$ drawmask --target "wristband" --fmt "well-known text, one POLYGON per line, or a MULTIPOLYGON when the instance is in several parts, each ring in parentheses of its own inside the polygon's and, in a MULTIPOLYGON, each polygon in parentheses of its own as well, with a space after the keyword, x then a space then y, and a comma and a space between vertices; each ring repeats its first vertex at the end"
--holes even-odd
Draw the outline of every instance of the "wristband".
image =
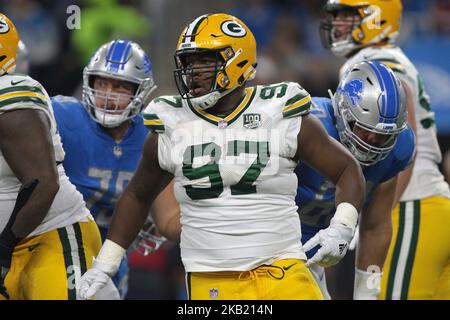
POLYGON ((106 239, 96 259, 98 262, 115 266, 118 268, 124 255, 126 251, 126 250, 116 243, 108 239, 106 239))
POLYGON ((369 272, 365 271, 355 268, 354 294, 353 293, 354 300, 376 300, 381 291, 381 282, 382 272, 369 272))
POLYGON ((356 208, 351 204, 347 202, 342 202, 338 204, 334 217, 332 219, 333 221, 341 223, 353 229, 353 231, 356 227, 358 219, 358 212, 356 208))

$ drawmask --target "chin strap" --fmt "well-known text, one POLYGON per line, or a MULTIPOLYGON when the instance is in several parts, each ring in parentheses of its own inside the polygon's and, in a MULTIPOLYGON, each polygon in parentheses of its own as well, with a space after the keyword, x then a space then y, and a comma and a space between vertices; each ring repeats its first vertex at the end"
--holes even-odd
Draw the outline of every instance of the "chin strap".
POLYGON ((218 101, 220 99, 228 94, 237 88, 239 86, 235 86, 235 87, 229 89, 222 92, 217 91, 217 90, 205 95, 203 95, 199 97, 188 98, 190 102, 194 108, 199 109, 205 110, 210 108, 214 106, 218 101))

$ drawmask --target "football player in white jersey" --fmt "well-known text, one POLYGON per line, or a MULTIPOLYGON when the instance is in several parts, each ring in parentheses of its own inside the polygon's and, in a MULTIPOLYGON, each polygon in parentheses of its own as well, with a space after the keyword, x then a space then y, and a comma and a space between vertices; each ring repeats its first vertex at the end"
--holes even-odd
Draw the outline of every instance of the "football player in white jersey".
MULTIPOLYGON (((256 43, 252 33, 242 21, 227 14, 206 14, 197 18, 185 28, 179 39, 175 56, 176 67, 175 76, 180 96, 165 96, 154 99, 144 112, 145 124, 154 131, 146 140, 138 169, 117 204, 107 238, 93 266, 82 278, 81 297, 90 298, 115 273, 126 248, 130 245, 144 222, 146 213, 154 198, 173 178, 175 194, 181 208, 181 256, 186 272, 188 299, 322 299, 322 295, 305 263, 306 257, 301 244, 300 222, 295 203, 297 180, 294 170, 299 160, 305 161, 333 181, 337 187, 335 220, 339 230, 339 243, 348 244, 352 237, 364 196, 364 180, 359 165, 348 151, 328 135, 317 119, 308 115, 312 97, 298 84, 289 82, 249 87, 244 86, 247 80, 252 79, 256 71, 256 43)), ((331 256, 339 253, 338 241, 334 241, 337 249, 327 253, 331 256)))
POLYGON ((64 172, 62 165, 64 154, 58 133, 49 97, 43 86, 28 76, 14 73, 19 36, 13 23, 4 15, 0 13, 0 218, 0 299, 76 299, 81 274, 90 266, 101 245, 99 230, 86 207, 81 195, 69 181, 64 172))
POLYGON ((400 201, 393 211, 393 233, 390 222, 385 224, 385 228, 361 230, 357 259, 354 298, 376 298, 380 290, 379 286, 369 285, 374 276, 381 276, 381 273, 364 272, 371 265, 382 267, 387 253, 381 284, 380 299, 450 299, 450 234, 447 229, 450 224, 450 194, 449 187, 438 167, 442 157, 437 140, 434 118, 421 76, 411 62, 395 43, 400 27, 403 3, 399 0, 329 0, 325 6, 328 16, 321 26, 324 43, 334 54, 348 58, 341 70, 341 76, 353 65, 364 60, 378 60, 393 69, 408 89, 409 102, 410 124, 416 130, 417 144, 417 152, 414 166, 402 173, 397 187, 396 200, 400 201), (377 241, 377 234, 382 237, 392 237, 389 249, 386 241, 377 241), (380 252, 377 256, 372 252, 380 252))

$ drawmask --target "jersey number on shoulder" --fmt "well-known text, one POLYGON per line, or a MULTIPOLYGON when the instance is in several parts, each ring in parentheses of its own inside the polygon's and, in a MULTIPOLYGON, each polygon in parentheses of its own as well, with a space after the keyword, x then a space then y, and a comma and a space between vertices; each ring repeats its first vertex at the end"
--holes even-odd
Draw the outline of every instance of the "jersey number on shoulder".
MULTIPOLYGON (((111 207, 114 208, 115 204, 123 191, 126 185, 131 179, 133 175, 133 172, 123 171, 119 171, 115 180, 115 182, 111 183, 113 176, 113 171, 110 169, 103 169, 94 167, 90 167, 88 173, 88 177, 99 179, 100 184, 98 189, 94 192, 90 198, 86 200, 86 205, 89 210, 99 202, 107 193, 111 195, 111 207)), ((108 226, 111 218, 108 214, 111 209, 103 207, 96 213, 96 221, 99 226, 108 226)))
MULTIPOLYGON (((208 199, 218 198, 224 189, 222 177, 219 170, 219 166, 218 162, 222 153, 221 147, 215 143, 209 143, 194 145, 187 148, 184 153, 182 170, 185 177, 191 180, 196 180, 204 178, 209 179, 210 188, 202 188, 189 185, 185 187, 187 195, 193 200, 208 199), (194 159, 201 157, 209 157, 210 161, 205 165, 193 168, 194 159)), ((256 193, 256 186, 253 184, 257 179, 269 161, 270 155, 268 142, 261 142, 234 140, 228 142, 227 150, 227 156, 237 157, 244 153, 247 154, 256 154, 256 158, 238 182, 230 187, 232 195, 239 195, 256 193)))
POLYGON ((270 99, 274 97, 275 93, 277 93, 276 97, 279 98, 283 97, 286 93, 289 84, 283 83, 279 84, 270 86, 265 86, 261 89, 260 94, 260 98, 264 100, 270 99))

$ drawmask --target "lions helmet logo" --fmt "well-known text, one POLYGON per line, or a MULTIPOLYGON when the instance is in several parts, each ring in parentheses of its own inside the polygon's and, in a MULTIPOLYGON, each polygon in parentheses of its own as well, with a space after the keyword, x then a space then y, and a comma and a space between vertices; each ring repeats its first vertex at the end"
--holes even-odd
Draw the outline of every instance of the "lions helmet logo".
POLYGON ((237 37, 239 38, 245 36, 247 32, 245 28, 237 22, 233 20, 229 20, 222 23, 221 28, 222 32, 227 35, 233 37, 237 37))
POLYGON ((343 87, 339 88, 339 90, 342 94, 346 95, 350 98, 352 106, 354 107, 358 104, 356 103, 361 100, 364 87, 364 84, 362 80, 358 79, 355 79, 345 84, 343 87))

